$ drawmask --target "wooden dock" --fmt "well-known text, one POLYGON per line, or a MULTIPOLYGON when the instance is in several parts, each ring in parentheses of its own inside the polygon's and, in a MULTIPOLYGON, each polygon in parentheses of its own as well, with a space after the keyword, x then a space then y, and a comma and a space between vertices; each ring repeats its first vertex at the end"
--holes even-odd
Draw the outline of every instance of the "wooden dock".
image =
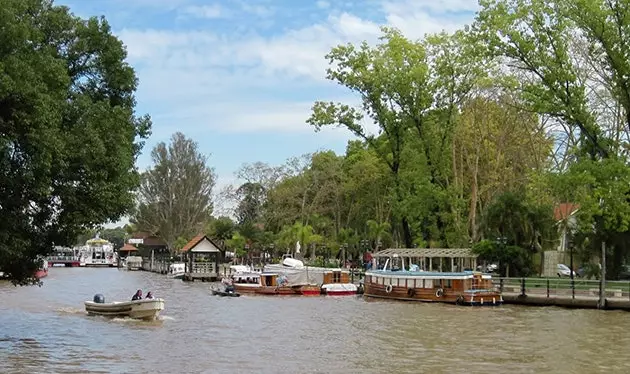
POLYGON ((494 278, 496 288, 500 290, 505 304, 540 306, 555 306, 569 308, 617 310, 630 311, 630 282, 611 281, 606 283, 604 305, 600 305, 599 292, 599 281, 593 281, 577 279, 572 283, 569 279, 547 278, 494 278))

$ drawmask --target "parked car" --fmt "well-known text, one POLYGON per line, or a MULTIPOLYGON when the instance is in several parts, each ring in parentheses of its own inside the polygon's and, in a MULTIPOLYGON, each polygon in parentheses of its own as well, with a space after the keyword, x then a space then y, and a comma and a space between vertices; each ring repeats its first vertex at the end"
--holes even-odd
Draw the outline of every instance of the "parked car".
MULTIPOLYGON (((558 277, 571 277, 571 270, 567 265, 563 264, 558 264, 557 267, 557 273, 558 277)), ((577 274, 574 270, 573 273, 573 277, 577 277, 577 274)))

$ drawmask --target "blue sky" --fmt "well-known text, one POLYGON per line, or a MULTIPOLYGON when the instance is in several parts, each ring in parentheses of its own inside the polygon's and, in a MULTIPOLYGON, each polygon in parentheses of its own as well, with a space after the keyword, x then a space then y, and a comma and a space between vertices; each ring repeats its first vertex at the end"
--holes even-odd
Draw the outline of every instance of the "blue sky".
POLYGON ((420 38, 426 33, 454 30, 471 21, 478 6, 475 0, 367 0, 360 1, 264 0, 58 0, 56 4, 69 6, 74 13, 82 17, 105 15, 114 32, 127 46, 128 60, 134 67, 140 82, 137 94, 138 112, 150 114, 153 120, 153 136, 148 140, 139 162, 141 169, 150 166, 150 150, 157 142, 168 141, 173 132, 180 131, 196 140, 218 174, 218 188, 236 182, 234 172, 241 164, 262 161, 275 165, 283 163, 287 158, 323 149, 332 149, 341 154, 351 134, 341 129, 327 129, 317 133, 305 123, 314 100, 341 101, 357 105, 358 99, 346 90, 324 79, 327 64, 323 56, 333 47, 341 43, 367 41, 373 43, 378 39, 380 25, 395 26, 411 38, 420 38))

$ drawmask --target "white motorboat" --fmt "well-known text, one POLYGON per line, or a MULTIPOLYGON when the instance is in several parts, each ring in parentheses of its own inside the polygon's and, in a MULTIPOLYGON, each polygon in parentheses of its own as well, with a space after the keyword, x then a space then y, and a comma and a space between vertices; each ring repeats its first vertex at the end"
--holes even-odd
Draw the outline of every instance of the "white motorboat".
POLYGON ((185 271, 185 264, 183 263, 174 263, 169 265, 168 273, 168 277, 174 279, 181 279, 184 277, 185 271))
POLYGON ((105 303, 102 295, 99 294, 95 296, 93 301, 84 301, 86 312, 90 315, 97 315, 111 317, 126 317, 135 319, 150 320, 155 320, 164 308, 165 303, 164 299, 159 298, 153 299, 144 299, 132 301, 117 302, 105 303))

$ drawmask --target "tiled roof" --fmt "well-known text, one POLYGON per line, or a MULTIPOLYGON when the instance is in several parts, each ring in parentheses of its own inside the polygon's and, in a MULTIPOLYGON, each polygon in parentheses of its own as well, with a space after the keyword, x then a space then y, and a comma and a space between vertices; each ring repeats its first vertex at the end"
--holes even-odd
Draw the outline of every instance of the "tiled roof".
POLYGON ((138 249, 134 246, 131 244, 127 243, 118 251, 129 251, 129 252, 133 251, 137 251, 138 249))
POLYGON ((562 203, 557 205, 554 209, 554 218, 558 221, 565 219, 572 215, 579 209, 579 205, 578 204, 570 203, 562 203))

